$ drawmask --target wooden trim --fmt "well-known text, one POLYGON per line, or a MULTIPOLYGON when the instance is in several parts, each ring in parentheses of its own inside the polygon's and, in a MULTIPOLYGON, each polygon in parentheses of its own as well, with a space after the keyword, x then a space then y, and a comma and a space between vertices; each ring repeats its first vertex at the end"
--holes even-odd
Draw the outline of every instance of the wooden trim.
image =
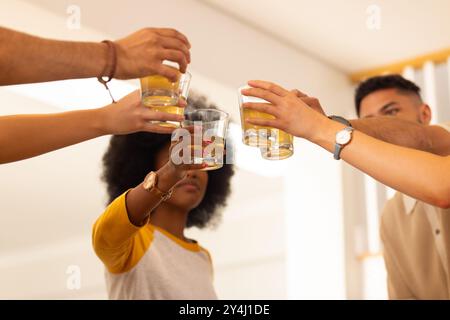
POLYGON ((358 83, 368 78, 384 74, 395 73, 402 74, 404 69, 409 66, 415 68, 415 69, 420 68, 427 62, 430 61, 436 64, 445 63, 450 56, 450 48, 442 50, 420 56, 379 67, 368 70, 363 71, 350 74, 350 78, 353 83, 358 83))

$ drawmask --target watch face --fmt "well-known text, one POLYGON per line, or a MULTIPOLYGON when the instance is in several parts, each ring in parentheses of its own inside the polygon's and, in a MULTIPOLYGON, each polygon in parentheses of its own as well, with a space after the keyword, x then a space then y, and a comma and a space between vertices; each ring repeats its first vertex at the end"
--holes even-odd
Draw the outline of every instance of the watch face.
POLYGON ((350 132, 346 130, 341 130, 343 131, 338 132, 336 136, 336 142, 341 145, 345 145, 346 144, 350 141, 351 137, 351 133, 350 132))
POLYGON ((151 189, 155 185, 156 175, 154 172, 151 172, 146 178, 143 184, 143 187, 147 190, 151 189))

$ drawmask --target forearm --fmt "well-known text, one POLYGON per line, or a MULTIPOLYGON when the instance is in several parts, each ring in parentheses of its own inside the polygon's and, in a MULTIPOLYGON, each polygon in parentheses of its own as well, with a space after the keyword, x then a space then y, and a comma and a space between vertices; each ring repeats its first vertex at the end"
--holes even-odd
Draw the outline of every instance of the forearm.
POLYGON ((381 117, 376 117, 352 120, 350 121, 355 129, 377 139, 397 145, 429 152, 433 152, 433 137, 429 135, 426 126, 413 122, 386 116, 379 116, 381 117))
POLYGON ((0 85, 6 85, 49 81, 79 78, 97 77, 104 71, 107 61, 108 50, 107 45, 102 43, 61 41, 45 39, 4 28, 0 28, 0 68, 2 71, 0 74, 0 85))
MULTIPOLYGON (((126 205, 129 219, 134 225, 139 226, 143 225, 148 219, 151 213, 161 202, 161 198, 153 193, 146 191, 141 183, 137 186, 128 192, 126 199, 126 205)), ((157 171, 158 179, 157 186, 161 191, 166 192, 172 188, 176 183, 183 178, 177 173, 173 167, 167 164, 157 171)))
POLYGON ((6 116, 0 117, 0 163, 4 163, 16 161, 32 157, 87 140, 106 134, 102 109, 93 109, 91 110, 84 110, 67 112, 55 114, 31 115, 22 115, 6 116))
MULTIPOLYGON (((127 246, 130 240, 141 227, 145 225, 148 220, 151 211, 157 207, 161 202, 161 198, 153 193, 145 190, 141 183, 118 197, 108 206, 103 214, 96 222, 93 229, 93 239, 94 245, 100 256, 107 257, 114 259, 115 254, 111 255, 111 249, 117 253, 128 250, 127 246)), ((168 164, 157 170, 158 178, 157 187, 163 191, 171 189, 181 178, 174 168, 168 164)))
MULTIPOLYGON (((361 132, 355 131, 351 143, 344 148, 341 155, 342 159, 386 185, 415 198, 437 206, 445 207, 449 205, 450 197, 450 158, 438 156, 425 152, 398 146, 375 139, 361 132)), ((315 137, 311 137, 311 141, 321 146, 330 152, 334 151, 336 133, 344 128, 344 125, 324 118, 315 137)))

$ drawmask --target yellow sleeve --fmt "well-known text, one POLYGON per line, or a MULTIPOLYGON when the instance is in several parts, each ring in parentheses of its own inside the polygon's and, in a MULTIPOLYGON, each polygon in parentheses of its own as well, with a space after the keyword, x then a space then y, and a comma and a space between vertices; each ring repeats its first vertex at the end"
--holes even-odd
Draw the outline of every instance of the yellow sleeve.
POLYGON ((129 220, 126 205, 126 195, 127 191, 112 202, 94 224, 92 238, 94 249, 97 255, 102 261, 111 273, 122 273, 127 272, 135 266, 143 256, 150 245, 153 238, 153 234, 149 228, 135 226, 129 220))

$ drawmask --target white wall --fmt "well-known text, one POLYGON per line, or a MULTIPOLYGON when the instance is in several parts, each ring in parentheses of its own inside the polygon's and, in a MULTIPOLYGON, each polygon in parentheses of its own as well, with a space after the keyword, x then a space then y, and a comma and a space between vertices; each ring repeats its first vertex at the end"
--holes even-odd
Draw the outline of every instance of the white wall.
MULTIPOLYGON (((345 298, 341 189, 340 166, 330 160, 331 155, 302 141, 297 141, 295 157, 274 164, 263 161, 255 150, 248 150, 247 167, 256 167, 279 173, 271 177, 239 169, 233 183, 233 194, 223 215, 223 222, 217 230, 193 231, 188 232, 211 251, 215 262, 217 290, 221 298, 266 299, 289 298, 345 298)), ((235 93, 237 87, 250 78, 267 79, 320 96, 329 113, 340 113, 351 104, 351 88, 344 75, 322 63, 194 0, 142 1, 113 2, 78 0, 82 16, 82 30, 65 30, 65 11, 67 3, 56 1, 27 1, 8 1, 0 3, 0 19, 3 25, 34 33, 61 38, 101 40, 105 38, 116 38, 148 24, 177 27, 189 36, 193 45, 192 66, 193 88, 201 90, 238 121, 238 110, 235 93), (152 10, 168 14, 149 14, 152 10)), ((33 159, 0 167, 2 203, 0 231, 0 298, 104 298, 102 267, 90 249, 90 230, 92 222, 101 213, 104 203, 104 187, 99 181, 100 161, 107 139, 102 138, 33 159), (82 273, 82 288, 76 292, 66 289, 66 270, 69 265, 79 265, 82 273)), ((33 97, 25 97, 23 90, 0 89, 1 113, 45 112, 83 106, 71 102, 84 94, 73 85, 62 82, 51 97, 39 94, 49 86, 39 87, 33 97)))

